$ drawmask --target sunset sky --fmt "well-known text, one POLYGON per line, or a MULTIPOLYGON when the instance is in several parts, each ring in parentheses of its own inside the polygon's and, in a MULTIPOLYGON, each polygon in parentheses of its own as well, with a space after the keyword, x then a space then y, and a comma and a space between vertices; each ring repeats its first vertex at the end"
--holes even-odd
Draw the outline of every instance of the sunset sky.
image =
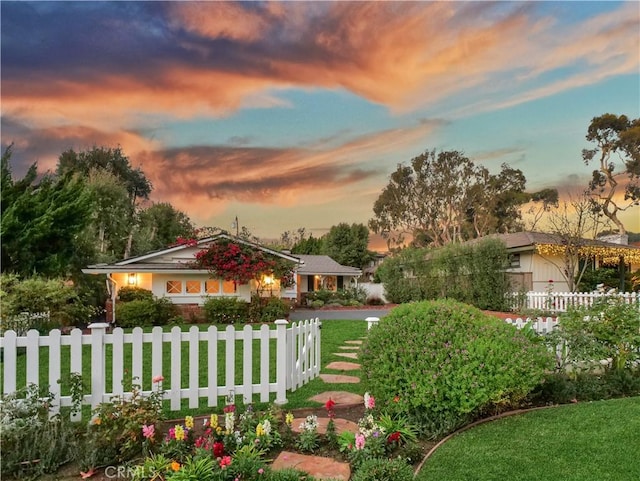
MULTIPOLYGON (((135 167, 140 165, 153 184, 152 201, 169 201, 199 224, 229 228, 235 216, 257 236, 265 239, 302 226, 317 236, 339 222, 366 223, 373 216, 372 205, 398 165, 427 150, 459 150, 497 174, 502 162, 524 171, 529 191, 554 186, 563 194, 572 186, 587 187, 591 169, 582 163, 581 150, 591 145, 584 138, 591 118, 608 112, 640 118, 640 2, 626 2, 272 2, 1 2, 1 47, 2 145, 14 143, 13 172, 18 177, 36 160, 41 170, 52 169, 63 150, 121 145, 135 167)), ((640 231, 638 207, 623 218, 628 230, 640 231)))

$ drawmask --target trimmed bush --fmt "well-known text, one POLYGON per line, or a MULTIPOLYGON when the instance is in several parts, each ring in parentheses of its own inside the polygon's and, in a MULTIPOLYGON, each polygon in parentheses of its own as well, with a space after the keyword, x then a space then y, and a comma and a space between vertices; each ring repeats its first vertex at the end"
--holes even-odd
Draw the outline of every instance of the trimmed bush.
POLYGON ((176 306, 171 303, 172 302, 164 297, 159 299, 145 299, 135 300, 128 302, 123 302, 116 304, 116 324, 121 327, 154 326, 165 325, 176 315, 177 311, 176 306))
POLYGON ((23 332, 33 328, 37 329, 43 334, 51 329, 63 326, 80 325, 86 324, 97 314, 99 310, 82 299, 73 283, 67 282, 60 278, 50 279, 35 276, 30 278, 21 279, 11 274, 3 274, 0 278, 0 308, 3 328, 11 328, 23 332), (39 314, 48 313, 48 318, 39 314))
POLYGON ((528 338, 514 327, 475 308, 452 300, 441 300, 402 305, 392 310, 378 325, 369 331, 360 354, 366 388, 392 413, 405 414, 431 438, 442 436, 480 417, 517 407, 543 378, 545 370, 553 367, 553 357, 543 344, 528 338))
POLYGON ((409 481, 413 480, 414 475, 412 467, 407 464, 404 460, 395 458, 390 460, 386 459, 372 459, 365 461, 352 477, 352 481, 409 481))
MULTIPOLYGON (((259 309, 256 316, 252 315, 251 320, 255 322, 260 322, 267 323, 272 322, 278 319, 284 319, 288 318, 290 311, 290 307, 288 303, 282 299, 275 297, 270 297, 268 298, 261 298, 258 303, 259 309)), ((252 307, 257 300, 254 299, 252 301, 252 307)))
POLYGON ((234 297, 211 297, 206 300, 203 306, 205 320, 210 323, 217 324, 232 324, 246 322, 249 317, 249 304, 234 297))
POLYGON ((128 302, 136 300, 152 300, 154 297, 152 291, 140 287, 134 286, 123 286, 118 292, 118 299, 122 302, 128 302))

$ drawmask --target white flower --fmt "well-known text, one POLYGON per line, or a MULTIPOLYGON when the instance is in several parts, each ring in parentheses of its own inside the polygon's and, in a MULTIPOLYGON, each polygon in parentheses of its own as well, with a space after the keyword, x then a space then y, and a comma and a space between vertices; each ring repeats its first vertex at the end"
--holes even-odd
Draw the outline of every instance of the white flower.
POLYGON ((262 423, 262 427, 266 435, 269 435, 271 431, 271 424, 269 420, 264 420, 262 423))

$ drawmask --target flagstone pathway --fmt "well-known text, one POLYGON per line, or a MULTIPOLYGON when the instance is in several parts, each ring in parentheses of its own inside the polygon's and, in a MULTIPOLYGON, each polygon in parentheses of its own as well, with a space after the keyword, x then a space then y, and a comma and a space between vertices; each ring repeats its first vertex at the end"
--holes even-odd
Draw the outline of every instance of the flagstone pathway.
MULTIPOLYGON (((318 480, 333 480, 348 481, 351 475, 349 463, 338 461, 328 457, 306 455, 285 451, 279 454, 272 465, 273 469, 295 468, 306 472, 318 480)), ((337 407, 362 404, 364 396, 344 391, 336 391, 328 390, 314 396, 310 400, 325 404, 330 398, 337 407)), ((333 353, 338 357, 352 359, 358 359, 358 351, 363 340, 346 340, 345 345, 338 348, 344 352, 333 353)), ((345 374, 320 374, 320 378, 327 384, 359 383, 361 379, 356 376, 345 374)), ((362 366, 356 362, 336 361, 326 364, 325 369, 346 372, 359 370, 362 366)), ((357 432, 358 427, 355 422, 335 417, 334 422, 338 435, 344 431, 357 432)), ((325 435, 329 417, 318 417, 318 433, 325 435)), ((295 418, 292 425, 293 432, 300 432, 300 425, 304 422, 304 418, 295 418)))

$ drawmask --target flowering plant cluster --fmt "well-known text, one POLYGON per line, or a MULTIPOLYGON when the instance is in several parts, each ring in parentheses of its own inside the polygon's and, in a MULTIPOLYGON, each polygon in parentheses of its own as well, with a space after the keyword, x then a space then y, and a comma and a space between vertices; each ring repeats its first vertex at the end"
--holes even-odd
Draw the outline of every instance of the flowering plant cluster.
POLYGON ((162 419, 162 401, 165 393, 162 387, 163 376, 155 376, 153 380, 154 388, 150 394, 144 396, 140 385, 135 384, 131 385, 131 393, 130 397, 120 396, 114 396, 109 403, 100 403, 93 412, 93 416, 83 440, 84 451, 80 462, 81 470, 90 471, 96 466, 117 462, 127 461, 136 455, 139 451, 141 442, 144 449, 149 450, 150 446, 157 442, 159 434, 154 426, 162 419))
POLYGON ((408 443, 415 442, 417 438, 417 430, 409 424, 406 418, 396 418, 383 414, 376 415, 375 408, 375 398, 367 392, 364 396, 364 402, 365 412, 363 416, 358 422, 358 429, 357 433, 343 432, 338 438, 340 450, 346 454, 351 464, 357 469, 365 460, 383 458, 390 455, 394 450, 408 443))
POLYGON ((292 263, 275 257, 268 257, 262 250, 231 241, 222 241, 211 244, 208 248, 200 250, 196 255, 193 265, 198 268, 207 270, 213 275, 228 281, 233 281, 239 284, 246 284, 252 280, 260 281, 261 276, 270 275, 279 278, 282 287, 288 287, 292 285, 294 280, 292 263))
MULTIPOLYGON (((277 419, 271 412, 257 413, 249 405, 244 413, 238 416, 235 404, 229 403, 224 407, 222 417, 215 414, 204 420, 202 428, 197 428, 193 417, 186 416, 183 424, 178 424, 170 428, 161 442, 153 446, 153 450, 146 451, 147 456, 137 473, 136 481, 148 481, 154 479, 210 479, 223 481, 261 479, 268 472, 265 456, 270 450, 281 445, 277 419)), ((144 437, 150 428, 143 425, 141 429, 144 437)))

